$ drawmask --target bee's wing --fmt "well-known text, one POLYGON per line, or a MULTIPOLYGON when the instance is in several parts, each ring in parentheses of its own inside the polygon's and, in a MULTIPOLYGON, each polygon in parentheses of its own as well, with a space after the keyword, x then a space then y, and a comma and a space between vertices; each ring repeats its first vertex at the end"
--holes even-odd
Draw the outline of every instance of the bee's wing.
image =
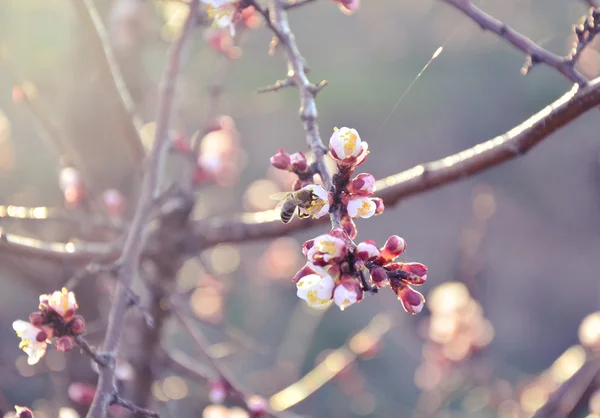
POLYGON ((277 200, 281 201, 287 196, 288 192, 280 192, 272 194, 268 197, 273 200, 277 200))

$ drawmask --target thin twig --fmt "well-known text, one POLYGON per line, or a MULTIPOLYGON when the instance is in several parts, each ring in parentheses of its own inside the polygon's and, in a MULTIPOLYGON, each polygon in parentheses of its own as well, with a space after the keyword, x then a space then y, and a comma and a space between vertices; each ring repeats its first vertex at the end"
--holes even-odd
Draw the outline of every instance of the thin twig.
POLYGON ((160 418, 160 416, 157 412, 147 409, 138 406, 129 401, 125 400, 117 395, 113 395, 113 399, 111 403, 114 405, 118 405, 123 407, 131 411, 136 414, 149 417, 160 418))
MULTIPOLYGON (((199 4, 198 0, 193 0, 190 4, 190 10, 180 37, 171 47, 166 70, 160 83, 155 136, 149 156, 148 169, 144 176, 140 198, 123 251, 117 263, 119 267, 119 281, 115 299, 111 308, 103 350, 110 355, 115 355, 122 334, 124 322, 123 318, 128 308, 129 292, 145 242, 144 230, 148 219, 152 211, 153 203, 152 197, 157 186, 159 174, 157 170, 159 166, 162 147, 169 140, 168 132, 174 93, 183 53, 186 42, 190 37, 198 11, 199 4)), ((88 411, 87 418, 105 418, 110 403, 114 384, 114 369, 107 367, 100 369, 100 375, 93 403, 88 411)))
POLYGON ((89 344, 82 336, 75 336, 74 341, 78 347, 96 363, 100 366, 108 366, 107 358, 97 353, 97 351, 93 348, 89 344))
MULTIPOLYGON (((408 197, 460 180, 521 156, 555 132, 594 107, 600 105, 600 77, 578 92, 572 90, 522 123, 503 134, 453 155, 448 156, 440 160, 421 164, 399 173, 379 180, 376 185, 378 191, 377 196, 381 197, 388 206, 408 197)), ((188 239, 189 250, 193 251, 223 242, 239 242, 269 238, 316 226, 324 222, 324 218, 316 221, 301 220, 285 224, 281 223, 276 210, 244 214, 232 219, 221 217, 195 221, 193 236, 188 239)))
POLYGON ((518 32, 501 21, 486 13, 474 5, 471 0, 444 0, 445 2, 461 11, 475 22, 484 30, 489 30, 501 37, 511 44, 525 53, 529 58, 522 71, 525 75, 536 64, 541 62, 555 69, 573 82, 581 86, 585 85, 588 80, 578 71, 574 67, 568 59, 555 54, 541 47, 529 38, 518 32))
POLYGON ((117 112, 122 121, 125 131, 125 137, 133 152, 137 162, 141 165, 146 152, 140 135, 140 131, 143 125, 141 118, 136 114, 134 102, 128 89, 111 45, 108 33, 104 25, 93 0, 73 0, 72 3, 82 21, 91 41, 101 69, 101 75, 113 87, 116 98, 115 102, 119 105, 117 112))

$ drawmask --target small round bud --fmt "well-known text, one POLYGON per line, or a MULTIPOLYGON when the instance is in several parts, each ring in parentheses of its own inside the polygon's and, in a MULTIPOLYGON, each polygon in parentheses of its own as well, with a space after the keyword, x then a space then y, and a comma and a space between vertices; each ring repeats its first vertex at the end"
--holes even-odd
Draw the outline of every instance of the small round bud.
POLYGON ((220 380, 214 380, 209 383, 209 400, 214 404, 222 404, 226 398, 227 392, 227 385, 224 381, 220 380))
POLYGON ((34 312, 29 315, 29 322, 33 325, 37 327, 39 327, 44 323, 46 318, 45 317, 43 313, 38 311, 39 312, 34 312))
POLYGON ((266 402, 263 398, 256 395, 252 395, 246 400, 246 404, 248 409, 251 413, 253 418, 258 418, 263 416, 265 411, 266 406, 266 402))
POLYGON ((388 278, 386 270, 383 267, 377 266, 372 269, 371 270, 371 279, 374 284, 379 288, 383 286, 388 283, 388 278))
POLYGON ((390 262, 403 253, 406 249, 406 244, 405 240, 395 234, 389 238, 381 249, 381 256, 385 261, 390 262))
POLYGON ((383 213, 385 209, 385 206, 382 199, 380 198, 371 198, 371 200, 375 203, 376 207, 375 212, 375 216, 379 215, 383 213))
POLYGON ((68 336, 62 336, 64 337, 60 337, 56 343, 56 349, 61 352, 66 352, 70 351, 73 347, 74 346, 74 342, 72 338, 68 336))
POLYGON ((290 155, 289 158, 291 165, 293 171, 303 173, 307 171, 308 169, 308 163, 303 153, 299 152, 290 155))
POLYGON ((85 319, 81 316, 78 315, 74 317, 73 318, 69 324, 71 332, 75 335, 80 335, 84 333, 86 328, 85 319))
POLYGON ((283 149, 279 149, 277 153, 270 158, 270 163, 276 168, 283 170, 292 171, 293 168, 291 160, 290 155, 286 153, 283 149))
POLYGON ((371 196, 375 191, 375 178, 370 174, 366 173, 362 173, 350 181, 347 188, 350 193, 362 196, 371 196))
POLYGON ((40 330, 37 334, 36 337, 36 341, 38 342, 42 342, 46 341, 49 338, 48 333, 47 334, 44 330, 40 330))
POLYGON ((354 239, 356 238, 358 233, 356 225, 351 217, 346 214, 344 214, 341 218, 341 224, 344 230, 350 239, 354 239))

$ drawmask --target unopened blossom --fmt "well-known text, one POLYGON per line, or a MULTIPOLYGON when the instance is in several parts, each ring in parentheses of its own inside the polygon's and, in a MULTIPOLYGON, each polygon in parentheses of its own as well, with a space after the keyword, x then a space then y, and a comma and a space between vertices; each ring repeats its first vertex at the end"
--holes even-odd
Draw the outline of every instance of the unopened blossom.
POLYGON ((313 240, 311 248, 307 250, 306 255, 310 262, 319 266, 336 263, 346 256, 347 246, 347 242, 342 238, 335 236, 331 234, 324 234, 319 236, 313 240))
POLYGON ((69 292, 65 287, 60 291, 56 291, 51 294, 46 295, 42 295, 39 297, 40 303, 40 309, 49 309, 57 313, 64 321, 68 322, 73 316, 78 308, 78 305, 73 292, 69 292))
POLYGON ((56 347, 57 351, 62 352, 67 352, 71 350, 75 344, 73 340, 70 336, 61 336, 56 342, 56 347))
POLYGON ((405 240, 397 235, 392 235, 394 236, 390 236, 384 245, 381 249, 381 255, 382 259, 389 263, 399 256, 405 251, 407 246, 405 240))
POLYGON ((428 269, 424 264, 416 262, 409 262, 407 263, 395 263, 391 266, 396 269, 407 273, 403 279, 408 282, 415 285, 420 285, 426 282, 428 269))
POLYGON ((371 274, 371 281, 379 288, 380 288, 389 284, 389 279, 387 273, 387 272, 384 268, 380 266, 375 266, 377 267, 372 268, 370 272, 371 274))
POLYGON ((333 0, 337 2, 341 11, 346 14, 351 14, 355 12, 360 6, 360 0, 333 0))
POLYGON ((209 386, 209 400, 214 404, 222 404, 226 398, 227 392, 227 387, 228 389, 227 383, 222 380, 213 380, 215 381, 210 381, 209 386))
POLYGON ((380 251, 377 247, 375 242, 371 240, 366 241, 362 242, 357 245, 356 256, 366 261, 370 261, 380 256, 380 251))
POLYGON ((330 148, 332 157, 340 164, 344 165, 357 166, 363 162, 368 152, 368 144, 360 139, 358 132, 354 129, 344 127, 340 129, 335 128, 333 134, 330 139, 330 148))
POLYGON ((22 320, 13 321, 13 328, 17 335, 22 340, 18 347, 21 349, 28 355, 28 364, 33 365, 39 362, 40 359, 45 355, 47 347, 47 343, 46 341, 52 338, 52 330, 32 325, 31 323, 22 320))
POLYGON ((342 214, 340 221, 342 227, 350 239, 354 239, 357 237, 358 233, 356 225, 351 217, 347 214, 342 214))
POLYGON ((27 407, 15 406, 15 409, 16 413, 15 418, 33 418, 34 416, 31 410, 27 407))
POLYGON ((297 283, 297 296, 306 301, 309 307, 319 309, 323 309, 329 306, 332 302, 333 291, 335 284, 333 279, 329 275, 323 276, 316 274, 312 274, 301 278, 297 283))
POLYGON ((289 155, 290 159, 292 168, 294 171, 302 173, 307 171, 308 169, 308 163, 303 153, 299 152, 289 155))
POLYGON ((276 168, 283 170, 292 171, 292 165, 291 161, 290 154, 286 153, 283 149, 279 149, 277 153, 270 158, 270 163, 276 168))
POLYGON ((385 206, 382 199, 380 198, 374 197, 370 199, 375 203, 376 206, 375 215, 379 215, 382 214, 385 208, 385 206))
POLYGON ((251 418, 257 418, 262 417, 265 411, 266 407, 266 403, 265 399, 261 397, 256 395, 251 395, 246 401, 246 405, 248 409, 251 413, 251 418))
POLYGON ((353 218, 368 218, 372 217, 375 213, 376 209, 376 205, 370 198, 359 196, 349 198, 347 206, 347 211, 349 216, 353 218))
POLYGON ((363 299, 363 290, 359 281, 351 277, 342 277, 341 281, 335 288, 333 294, 333 299, 335 303, 342 311, 349 306, 358 302, 363 299))
POLYGON ((301 188, 304 190, 308 190, 312 191, 313 195, 313 200, 309 207, 305 208, 299 207, 300 214, 304 217, 312 216, 314 218, 319 218, 329 213, 330 205, 330 196, 328 192, 320 185, 311 184, 301 188))
POLYGON ((347 187, 349 193, 361 196, 369 196, 373 195, 376 189, 375 184, 376 181, 373 175, 366 173, 362 173, 353 178, 349 183, 347 187))
POLYGON ((420 312, 423 308, 425 301, 424 296, 419 292, 413 289, 407 284, 402 283, 397 281, 391 281, 392 288, 397 295, 402 304, 405 311, 414 315, 420 312))
POLYGON ((239 16, 240 10, 238 1, 228 0, 202 0, 208 5, 207 13, 209 17, 214 20, 213 25, 220 28, 228 28, 233 37, 235 34, 235 21, 239 16))

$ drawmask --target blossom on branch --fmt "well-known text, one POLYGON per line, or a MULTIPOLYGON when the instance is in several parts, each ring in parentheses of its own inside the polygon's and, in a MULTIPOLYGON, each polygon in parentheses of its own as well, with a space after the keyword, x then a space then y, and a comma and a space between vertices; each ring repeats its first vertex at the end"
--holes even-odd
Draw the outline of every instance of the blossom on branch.
POLYGON ((34 416, 31 410, 27 407, 15 406, 15 409, 16 413, 15 418, 33 418, 34 416))
POLYGON ((340 129, 334 127, 334 132, 330 139, 330 153, 339 165, 356 167, 363 163, 368 153, 368 144, 360 139, 358 132, 354 129, 344 127, 340 129))
POLYGON ((312 192, 312 200, 308 207, 299 207, 299 212, 302 217, 311 217, 316 219, 324 216, 329 213, 330 205, 330 194, 321 186, 312 184, 306 186, 301 189, 304 190, 308 190, 312 192))
POLYGON ((48 294, 44 294, 39 296, 39 310, 30 314, 29 321, 16 320, 13 324, 13 329, 21 340, 19 346, 28 356, 28 363, 32 365, 37 363, 46 354, 47 346, 55 338, 57 339, 56 348, 62 352, 69 351, 75 344, 73 337, 83 334, 85 330, 85 320, 80 315, 75 315, 78 305, 74 293, 64 289, 48 294))
POLYGON ((213 25, 220 28, 228 28, 233 37, 235 34, 235 21, 241 16, 240 1, 224 0, 203 0, 207 7, 207 13, 209 17, 214 20, 213 25))
POLYGON ((322 276, 317 274, 313 274, 302 277, 296 284, 297 288, 297 296, 306 301, 309 307, 317 309, 323 309, 328 307, 332 303, 333 291, 335 284, 331 276, 327 275, 322 276))

